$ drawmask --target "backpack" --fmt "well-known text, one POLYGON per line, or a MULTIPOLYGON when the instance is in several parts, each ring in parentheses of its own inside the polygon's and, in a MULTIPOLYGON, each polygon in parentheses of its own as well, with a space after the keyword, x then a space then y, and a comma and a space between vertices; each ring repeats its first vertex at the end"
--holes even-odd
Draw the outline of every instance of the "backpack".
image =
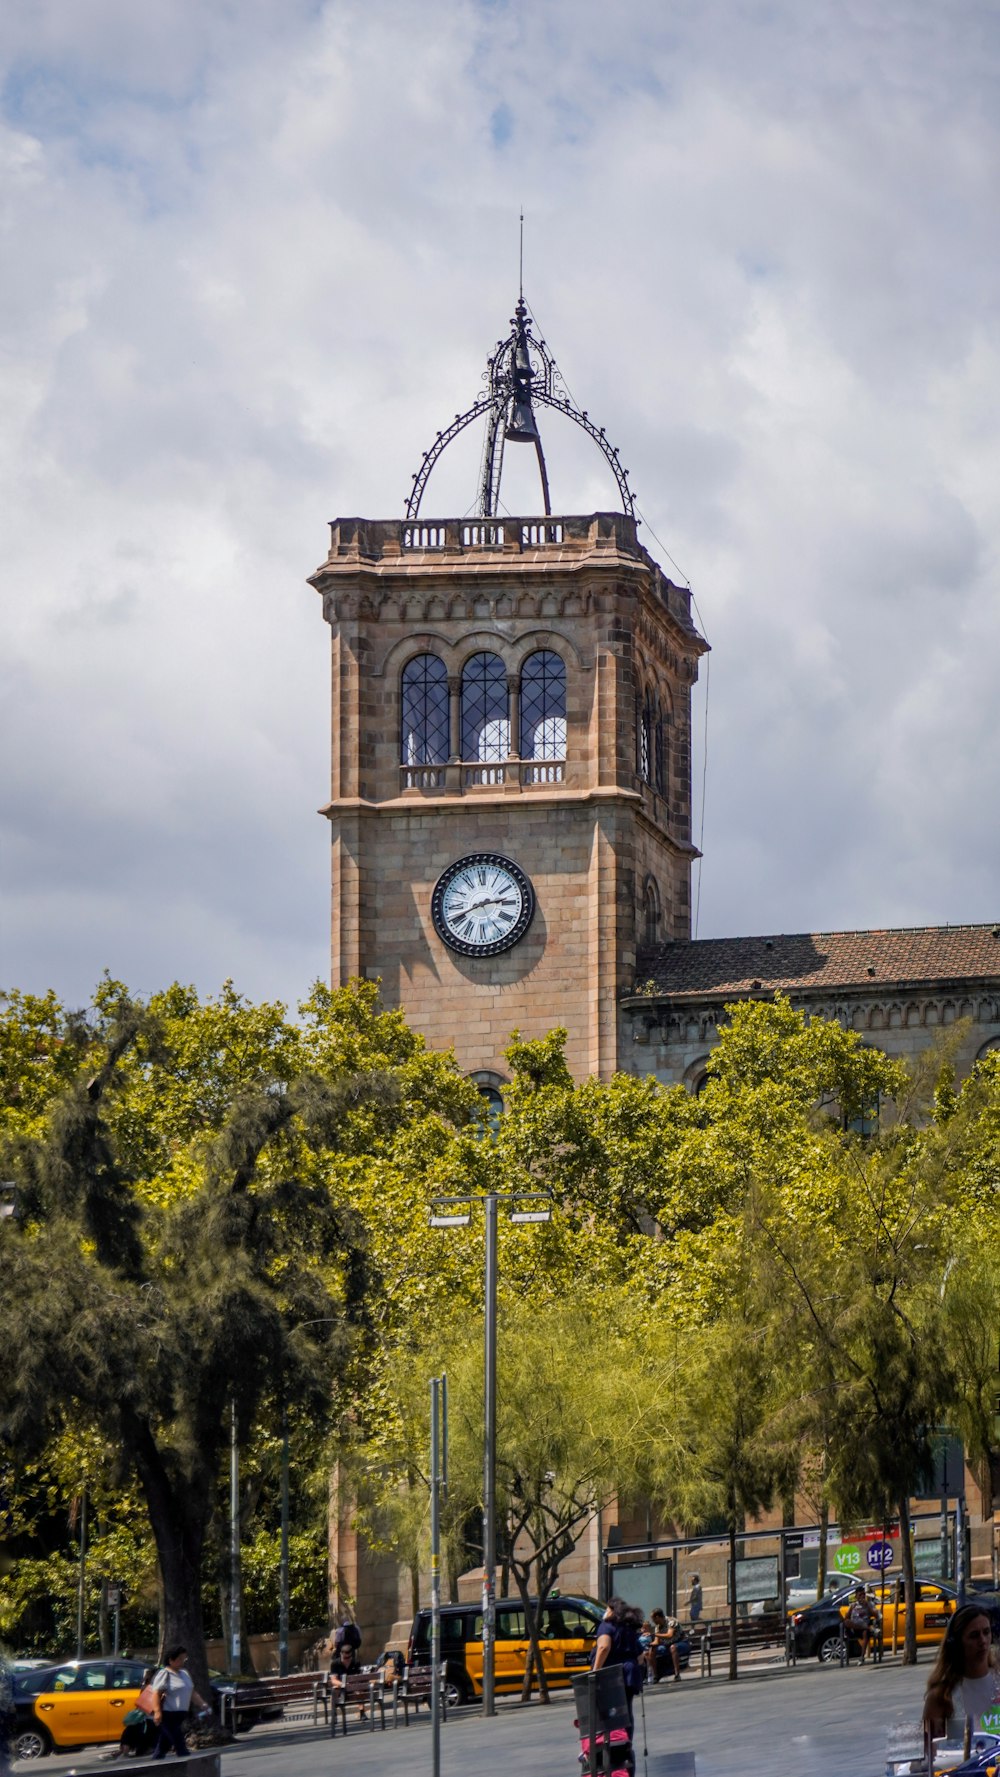
POLYGON ((356 1624, 349 1622, 340 1625, 335 1634, 334 1645, 335 1651, 339 1653, 346 1644, 356 1651, 360 1648, 362 1638, 361 1633, 356 1624))

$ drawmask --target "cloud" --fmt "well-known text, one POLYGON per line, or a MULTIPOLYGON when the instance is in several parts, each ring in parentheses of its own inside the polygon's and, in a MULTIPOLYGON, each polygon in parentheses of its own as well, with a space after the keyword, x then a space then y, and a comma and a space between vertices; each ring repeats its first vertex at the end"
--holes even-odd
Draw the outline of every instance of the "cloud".
MULTIPOLYGON (((84 1000, 103 966, 140 986, 179 977, 294 999, 325 966, 327 830, 313 811, 327 798, 327 631, 305 578, 326 551, 325 521, 339 512, 399 513, 425 444, 471 398, 516 294, 519 206, 525 205, 525 289, 571 388, 620 448, 651 532, 691 576, 713 647, 701 934, 995 918, 1000 857, 995 699, 1000 623, 997 586, 1000 369, 996 344, 1000 257, 989 222, 997 186, 1000 34, 993 7, 801 3, 604 7, 591 0, 225 2, 34 1, 7 8, 0 26, 0 156, 5 277, 0 296, 3 546, 2 979, 84 1000)), ((545 432, 556 504, 583 510, 614 498, 605 468, 550 418, 545 432)), ((464 510, 474 497, 476 442, 436 472, 427 497, 464 510)))

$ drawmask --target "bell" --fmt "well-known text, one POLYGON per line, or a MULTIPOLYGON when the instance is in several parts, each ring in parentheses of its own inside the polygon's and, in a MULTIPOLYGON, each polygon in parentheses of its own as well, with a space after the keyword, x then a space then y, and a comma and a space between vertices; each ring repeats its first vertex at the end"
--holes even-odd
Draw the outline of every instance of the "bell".
POLYGON ((510 417, 505 429, 504 436, 506 441, 537 443, 540 437, 530 400, 515 398, 512 405, 510 417))

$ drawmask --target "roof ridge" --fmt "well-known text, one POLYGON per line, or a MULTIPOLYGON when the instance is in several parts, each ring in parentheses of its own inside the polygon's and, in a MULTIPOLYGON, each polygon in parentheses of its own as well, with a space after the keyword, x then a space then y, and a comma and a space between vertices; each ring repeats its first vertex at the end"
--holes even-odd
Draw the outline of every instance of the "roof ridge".
POLYGON ((995 934, 1000 933, 1000 916, 991 921, 913 926, 852 928, 786 932, 763 932, 666 941, 659 944, 656 949, 671 950, 712 943, 746 943, 750 942, 845 937, 863 938, 930 933, 990 932, 995 934))

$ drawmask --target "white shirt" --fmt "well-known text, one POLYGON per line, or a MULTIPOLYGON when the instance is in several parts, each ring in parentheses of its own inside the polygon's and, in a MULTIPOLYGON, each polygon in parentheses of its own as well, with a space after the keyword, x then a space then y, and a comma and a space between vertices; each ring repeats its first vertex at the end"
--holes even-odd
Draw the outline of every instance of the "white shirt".
POLYGON ((974 1731, 980 1731, 982 1726, 982 1715, 996 1708, 1000 1702, 1000 1673, 991 1669, 981 1677, 965 1679, 958 1684, 952 1694, 952 1715, 948 1724, 948 1740, 962 1740, 966 1718, 971 1717, 974 1731))
POLYGON ((177 1672, 166 1666, 154 1678, 152 1686, 153 1691, 162 1693, 162 1709, 167 1712, 186 1713, 189 1709, 193 1688, 193 1679, 184 1668, 177 1672))

